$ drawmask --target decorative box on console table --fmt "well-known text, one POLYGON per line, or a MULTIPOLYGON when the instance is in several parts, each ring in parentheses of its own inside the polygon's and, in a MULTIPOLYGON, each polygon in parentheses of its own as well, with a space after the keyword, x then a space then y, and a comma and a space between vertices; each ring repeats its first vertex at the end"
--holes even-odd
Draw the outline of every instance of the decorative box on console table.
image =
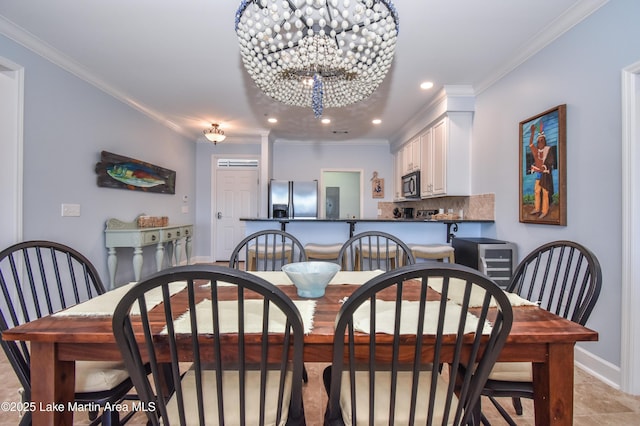
POLYGON ((117 265, 117 256, 116 249, 122 247, 133 248, 133 268, 136 282, 140 280, 143 262, 142 247, 156 245, 156 260, 157 272, 163 268, 165 256, 164 257, 165 248, 169 250, 168 262, 169 266, 180 264, 182 253, 182 243, 184 243, 187 265, 190 261, 192 244, 193 225, 168 225, 168 217, 155 217, 143 215, 139 215, 133 222, 126 222, 116 219, 109 219, 106 224, 105 235, 105 244, 108 250, 108 264, 110 283, 110 288, 114 288, 117 265))

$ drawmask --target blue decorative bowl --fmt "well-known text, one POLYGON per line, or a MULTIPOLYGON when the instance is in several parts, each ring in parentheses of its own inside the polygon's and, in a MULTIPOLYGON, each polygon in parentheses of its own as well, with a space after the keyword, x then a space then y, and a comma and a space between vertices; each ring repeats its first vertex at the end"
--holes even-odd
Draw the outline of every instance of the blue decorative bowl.
POLYGON ((296 287, 298 296, 308 298, 318 298, 323 296, 327 285, 340 269, 340 265, 331 262, 319 261, 311 261, 307 262, 299 262, 287 264, 281 267, 296 287))

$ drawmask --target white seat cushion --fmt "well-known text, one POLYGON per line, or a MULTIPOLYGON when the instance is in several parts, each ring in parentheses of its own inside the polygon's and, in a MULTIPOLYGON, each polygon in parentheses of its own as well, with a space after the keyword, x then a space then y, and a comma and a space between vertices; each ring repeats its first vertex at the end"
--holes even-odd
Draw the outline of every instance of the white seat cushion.
POLYGON ((341 248, 342 248, 342 244, 321 244, 309 243, 304 246, 305 251, 322 254, 331 254, 335 253, 337 255, 341 248))
POLYGON ((397 246, 395 243, 391 243, 387 244, 381 242, 379 246, 373 242, 370 247, 368 244, 363 243, 362 246, 356 245, 355 247, 359 250, 361 249, 363 257, 369 257, 370 251, 375 257, 379 252, 381 257, 386 257, 388 252, 389 257, 395 257, 397 250, 397 246))
POLYGON ((441 244, 429 244, 425 245, 417 244, 409 244, 410 249, 415 253, 436 254, 440 254, 449 253, 454 251, 454 248, 452 246, 441 244))
POLYGON ((109 390, 124 382, 129 376, 123 362, 83 361, 76 362, 75 379, 75 392, 93 392, 109 390))
POLYGON ((496 380, 518 382, 532 382, 533 379, 532 374, 532 365, 528 362, 497 362, 489 375, 489 380, 496 380))
MULTIPOLYGON (((271 243, 267 245, 266 250, 264 244, 258 244, 258 248, 257 250, 259 254, 268 253, 266 254, 271 254, 275 252, 277 256, 283 251, 290 252, 292 248, 292 244, 288 243, 282 244, 284 243, 280 243, 272 244, 271 243)), ((247 250, 251 253, 256 253, 256 246, 251 244, 247 250)))
MULTIPOLYGON (((239 411, 240 407, 238 371, 223 371, 223 391, 224 399, 223 404, 225 416, 225 425, 230 426, 240 425, 239 411)), ((257 425, 259 420, 260 377, 261 371, 247 371, 246 388, 246 425, 257 425)), ((216 387, 216 372, 211 370, 203 371, 203 391, 205 418, 205 424, 218 424, 218 407, 216 387)), ((183 387, 185 410, 187 417, 187 425, 198 425, 197 411, 196 376, 195 371, 191 370, 186 373, 181 382, 183 387)), ((276 425, 278 390, 280 371, 270 370, 267 374, 267 381, 265 405, 265 425, 276 425)), ((291 392, 291 373, 286 374, 282 418, 278 425, 285 425, 288 414, 291 392)), ((175 393, 166 406, 171 424, 180 424, 175 393)))
MULTIPOLYGON (((389 421, 388 413, 389 409, 389 392, 391 380, 391 371, 379 371, 375 373, 376 377, 375 399, 376 403, 374 425, 389 426, 389 421)), ((394 425, 408 425, 410 404, 412 372, 402 370, 398 375, 395 415, 394 425)), ((359 396, 357 406, 357 425, 369 425, 368 389, 369 385, 368 372, 359 370, 356 374, 356 392, 359 396)), ((428 404, 427 403, 430 392, 431 371, 422 371, 419 376, 419 383, 415 424, 426 424, 428 404)), ((344 424, 352 425, 352 412, 350 400, 350 381, 348 372, 342 374, 340 403, 344 424)), ((448 384, 439 374, 437 384, 433 424, 442 424, 442 417, 448 384)), ((454 410, 450 410, 449 423, 453 423, 454 410)), ((457 406, 457 399, 454 394, 452 404, 457 406)))

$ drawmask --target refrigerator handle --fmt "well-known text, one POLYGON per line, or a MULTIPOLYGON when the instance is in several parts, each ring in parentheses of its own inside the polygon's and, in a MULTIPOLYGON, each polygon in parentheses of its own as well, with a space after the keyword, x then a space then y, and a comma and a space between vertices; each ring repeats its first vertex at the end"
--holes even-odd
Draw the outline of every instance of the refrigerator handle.
POLYGON ((294 188, 294 183, 293 181, 289 181, 289 189, 288 193, 289 197, 289 218, 295 218, 294 204, 293 200, 294 200, 293 194, 294 188))

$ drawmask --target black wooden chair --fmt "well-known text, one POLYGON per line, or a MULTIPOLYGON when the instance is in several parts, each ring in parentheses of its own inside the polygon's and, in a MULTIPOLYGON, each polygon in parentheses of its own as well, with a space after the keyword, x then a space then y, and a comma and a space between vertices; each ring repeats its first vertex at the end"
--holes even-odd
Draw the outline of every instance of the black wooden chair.
MULTIPOLYGON (((543 245, 534 250, 520 262, 506 291, 515 293, 524 298, 539 303, 540 307, 584 326, 598 299, 602 282, 602 274, 599 262, 595 255, 585 247, 577 243, 569 241, 555 241, 543 245)), ((520 398, 533 398, 532 368, 531 363, 497 363, 490 375, 482 394, 487 396, 506 421, 511 425, 517 424, 495 398, 499 397, 511 397, 516 413, 522 416, 522 406, 520 398)), ((484 417, 482 423, 490 424, 484 417)))
MULTIPOLYGON (((92 298, 105 292, 104 287, 95 268, 88 259, 74 249, 58 243, 47 241, 27 241, 10 246, 0 253, 0 332, 42 317, 92 298)), ((75 401, 84 404, 94 404, 114 406, 125 398, 133 385, 123 363, 93 362, 76 362, 75 401)), ((0 340, 1 345, 22 386, 22 398, 25 403, 31 400, 30 356, 29 347, 26 342, 20 342, 0 340)), ((130 415, 120 420, 118 410, 107 410, 99 417, 97 412, 92 412, 89 417, 97 423, 118 425, 127 420, 130 415)), ((31 424, 31 415, 27 411, 21 420, 20 425, 31 424)))
POLYGON ((392 270, 407 265, 415 263, 415 259, 410 248, 401 240, 395 236, 381 231, 367 231, 355 235, 345 242, 339 252, 338 259, 341 263, 344 270, 358 271, 379 269, 387 271, 392 270))
POLYGON ((244 238, 235 248, 231 255, 229 263, 229 267, 237 269, 241 269, 241 261, 245 260, 245 271, 279 271, 284 264, 295 262, 301 262, 307 260, 303 245, 292 235, 284 231, 278 230, 262 230, 254 233, 244 238))
POLYGON ((324 425, 399 424, 432 424, 453 425, 478 423, 475 410, 485 381, 506 340, 513 321, 512 309, 504 292, 492 281, 477 271, 457 264, 441 264, 419 263, 384 273, 370 280, 355 291, 343 305, 336 320, 332 365, 325 370, 324 379, 329 398, 324 425), (458 365, 464 361, 478 366, 473 372, 459 370, 458 365), (441 284, 439 297, 427 288, 430 283, 441 284), (497 305, 496 312, 488 320, 492 297, 497 305), (409 293, 414 302, 407 303, 409 293), (370 337, 363 340, 363 333, 370 337))
POLYGON ((115 310, 113 318, 114 335, 141 400, 155 410, 146 410, 148 423, 153 425, 188 424, 274 424, 303 425, 302 390, 303 325, 300 313, 290 298, 275 286, 255 275, 225 267, 210 265, 192 265, 170 268, 154 274, 131 289, 121 300, 115 310), (152 292, 162 295, 162 302, 149 311, 144 298, 152 292), (186 288, 180 295, 170 296, 169 287, 176 281, 186 282, 186 288), (148 359, 151 366, 151 375, 142 374, 143 359, 148 359), (137 302, 140 307, 140 315, 130 314, 131 308, 137 302), (196 293, 206 291, 206 299, 196 300, 196 293), (280 315, 277 324, 272 323, 280 315))

